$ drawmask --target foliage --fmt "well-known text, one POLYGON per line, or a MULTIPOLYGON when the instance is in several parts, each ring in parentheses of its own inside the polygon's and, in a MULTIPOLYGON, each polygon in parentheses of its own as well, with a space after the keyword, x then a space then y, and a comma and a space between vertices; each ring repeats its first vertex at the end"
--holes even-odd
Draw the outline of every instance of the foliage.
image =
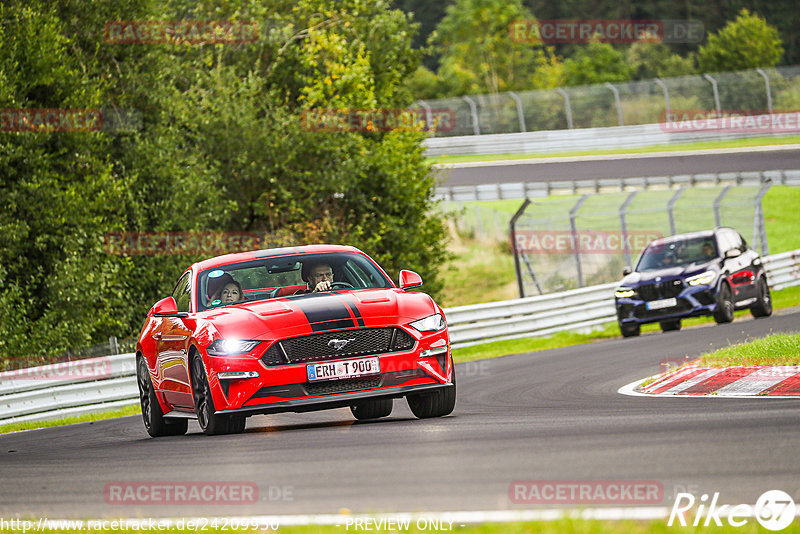
POLYGON ((701 72, 717 72, 742 70, 760 67, 771 67, 776 65, 783 52, 781 40, 777 30, 756 14, 752 14, 746 9, 742 9, 735 20, 727 23, 725 27, 715 34, 709 36, 707 44, 701 47, 697 54, 697 62, 701 72))
POLYGON ((564 61, 564 69, 565 85, 569 86, 593 84, 599 83, 628 81, 631 77, 631 67, 626 63, 624 55, 608 43, 590 42, 585 47, 581 48, 571 57, 564 61))
POLYGON ((632 44, 625 54, 626 62, 632 70, 632 76, 636 79, 651 79, 656 77, 664 78, 689 75, 695 73, 695 68, 691 58, 685 58, 673 53, 665 43, 640 41, 632 44))

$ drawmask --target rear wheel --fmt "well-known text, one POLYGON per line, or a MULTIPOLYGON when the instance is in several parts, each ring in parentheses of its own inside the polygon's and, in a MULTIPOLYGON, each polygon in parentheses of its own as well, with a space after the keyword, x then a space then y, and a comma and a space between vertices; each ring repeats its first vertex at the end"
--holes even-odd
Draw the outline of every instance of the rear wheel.
POLYGON ((407 403, 412 412, 416 417, 421 418, 441 417, 450 414, 454 409, 456 401, 456 381, 455 368, 453 368, 452 381, 454 385, 433 392, 407 396, 407 403))
POLYGON ((241 416, 232 416, 215 414, 215 410, 205 369, 200 356, 196 354, 192 360, 191 373, 191 378, 194 402, 198 423, 205 434, 212 435, 239 433, 244 431, 246 424, 246 418, 241 416))
POLYGON ((393 399, 376 399, 362 402, 351 406, 350 408, 353 415, 356 419, 361 420, 375 419, 388 416, 391 414, 393 407, 393 399))
POLYGON ((727 283, 722 283, 717 300, 717 311, 715 311, 714 316, 715 321, 719 324, 728 323, 732 322, 734 318, 734 304, 732 298, 732 293, 730 288, 727 283))
POLYGON ((757 301, 750 309, 752 315, 756 318, 766 317, 771 315, 773 310, 770 291, 765 278, 761 277, 759 280, 757 288, 758 295, 757 296, 757 301))
POLYGON ((676 319, 672 320, 664 321, 659 322, 662 332, 675 331, 680 330, 681 326, 681 319, 676 319))
POLYGON ((185 419, 177 419, 172 421, 165 418, 155 393, 147 365, 143 357, 137 358, 137 382, 139 391, 140 403, 143 421, 147 431, 151 437, 182 435, 186 433, 188 426, 188 421, 185 419))
POLYGON ((640 335, 640 325, 636 324, 627 324, 619 323, 620 332, 624 338, 635 337, 640 335))

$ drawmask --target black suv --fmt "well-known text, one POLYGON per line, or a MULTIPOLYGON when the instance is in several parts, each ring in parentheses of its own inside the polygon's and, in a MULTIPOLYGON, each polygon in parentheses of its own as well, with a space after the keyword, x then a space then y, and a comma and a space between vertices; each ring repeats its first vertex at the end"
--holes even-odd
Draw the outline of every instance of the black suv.
POLYGON ((772 315, 772 305, 766 276, 759 254, 749 247, 740 234, 731 228, 716 228, 715 230, 676 235, 651 241, 642 253, 634 270, 626 267, 623 280, 615 293, 617 317, 622 336, 629 337, 640 335, 640 325, 659 321, 662 331, 680 330, 682 318, 713 314, 716 323, 727 323, 733 320, 735 309, 749 307, 754 318, 772 315))

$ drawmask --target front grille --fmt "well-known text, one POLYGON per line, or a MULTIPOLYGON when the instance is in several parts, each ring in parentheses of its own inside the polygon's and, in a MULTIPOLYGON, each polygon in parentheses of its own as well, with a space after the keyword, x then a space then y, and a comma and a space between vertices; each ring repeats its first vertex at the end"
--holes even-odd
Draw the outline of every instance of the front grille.
POLYGON ((376 388, 380 386, 381 378, 379 375, 374 377, 320 382, 316 383, 309 383, 304 386, 309 395, 318 395, 339 393, 356 391, 376 388))
POLYGON ((262 362, 267 366, 310 363, 342 358, 355 357, 410 350, 415 346, 415 339, 401 328, 393 327, 384 328, 361 328, 319 333, 282 340, 273 344, 262 357, 262 362))
POLYGON ((683 291, 683 283, 681 279, 648 284, 644 284, 635 289, 644 301, 650 301, 668 298, 677 297, 683 291))

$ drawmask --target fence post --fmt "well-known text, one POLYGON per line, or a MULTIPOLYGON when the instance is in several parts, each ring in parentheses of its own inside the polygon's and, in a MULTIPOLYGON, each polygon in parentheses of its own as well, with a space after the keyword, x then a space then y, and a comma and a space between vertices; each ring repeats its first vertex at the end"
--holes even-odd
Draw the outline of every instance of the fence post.
POLYGON ((577 234, 577 229, 575 220, 577 213, 581 208, 589 196, 588 194, 584 194, 572 208, 569 213, 572 242, 576 264, 579 287, 583 287, 583 277, 580 259, 579 246, 579 242, 577 234))
POLYGON ((709 81, 712 85, 716 109, 718 116, 721 116, 721 107, 720 103, 718 90, 717 81, 708 74, 703 74, 703 77, 709 81))
POLYGON ((713 204, 713 206, 715 217, 715 224, 717 227, 722 226, 720 212, 720 206, 724 198, 729 191, 732 186, 728 184, 716 198, 713 204))
POLYGON ((433 127, 432 115, 432 111, 429 105, 425 101, 421 99, 417 101, 422 108, 425 109, 426 117, 426 128, 428 131, 432 131, 433 127))
POLYGON ((565 108, 567 123, 569 129, 573 129, 573 123, 570 100, 568 94, 563 88, 556 88, 556 92, 558 92, 564 98, 565 102, 565 108))
POLYGON ((765 228, 764 215, 762 201, 764 196, 770 188, 772 184, 765 184, 760 190, 755 199, 754 231, 753 244, 755 249, 757 241, 760 245, 761 251, 761 255, 765 256, 769 255, 769 250, 765 228))
POLYGON ((686 186, 681 186, 677 192, 673 196, 668 203, 668 213, 670 228, 670 234, 673 235, 677 234, 677 232, 674 214, 674 207, 677 202, 684 191, 686 186))
POLYGON ((773 111, 771 93, 770 82, 768 77, 765 71, 761 68, 757 68, 756 71, 764 78, 765 82, 768 110, 770 115, 772 115, 773 111))
POLYGON ((514 257, 515 268, 520 298, 525 298, 524 287, 521 272, 519 256, 520 252, 517 247, 516 232, 516 223, 518 219, 525 211, 530 202, 526 194, 526 197, 523 203, 512 217, 509 224, 511 244, 514 257))
POLYGON ((523 108, 521 100, 517 94, 513 91, 509 91, 508 94, 515 102, 519 122, 520 132, 526 132, 526 127, 525 120, 523 112, 523 108))
POLYGON ((617 109, 618 120, 619 126, 624 126, 623 118, 623 114, 621 106, 620 98, 618 89, 614 85, 607 81, 604 85, 608 88, 613 92, 615 100, 615 104, 617 109))
POLYGON ((118 343, 116 336, 111 336, 110 338, 109 336, 109 341, 110 351, 111 355, 115 355, 119 354, 119 350, 118 343))
POLYGON ((474 135, 480 135, 480 129, 478 120, 477 107, 475 103, 472 99, 467 96, 462 96, 462 99, 466 101, 469 105, 473 124, 473 131, 474 135))
POLYGON ((622 237, 624 245, 624 251, 626 263, 628 266, 632 265, 632 261, 631 252, 628 240, 628 236, 626 216, 626 212, 630 204, 638 193, 638 191, 633 191, 628 196, 619 209, 619 214, 621 227, 622 237))
POLYGON ((664 95, 666 111, 665 123, 669 121, 669 117, 671 113, 671 109, 668 89, 666 85, 659 77, 654 78, 654 82, 662 88, 664 95))

